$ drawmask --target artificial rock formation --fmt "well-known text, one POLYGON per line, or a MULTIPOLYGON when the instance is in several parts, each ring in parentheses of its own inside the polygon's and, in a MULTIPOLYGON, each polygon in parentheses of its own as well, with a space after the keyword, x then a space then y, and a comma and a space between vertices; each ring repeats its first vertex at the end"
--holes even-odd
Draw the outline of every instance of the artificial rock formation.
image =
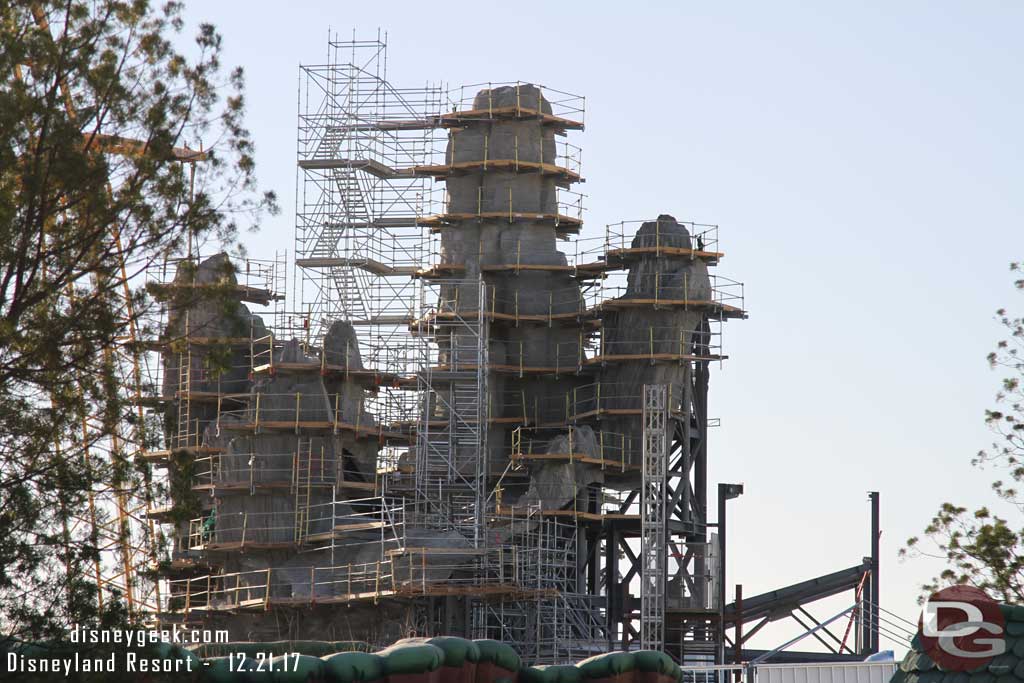
MULTIPOLYGON (((371 496, 376 473, 377 443, 367 436, 377 424, 365 407, 366 390, 343 371, 328 375, 320 372, 322 360, 351 371, 363 370, 351 324, 336 321, 326 336, 323 348, 307 348, 295 340, 271 346, 264 324, 241 303, 240 297, 254 295, 237 286, 228 257, 220 253, 196 265, 183 261, 171 290, 201 294, 207 285, 215 286, 212 296, 172 297, 164 338, 177 340, 164 352, 163 394, 176 399, 169 409, 174 426, 177 416, 188 416, 188 435, 168 434, 175 456, 170 462, 172 481, 178 480, 176 505, 189 508, 194 521, 179 520, 175 537, 175 560, 198 559, 203 566, 225 574, 240 572, 229 598, 240 601, 266 597, 267 569, 273 567, 271 594, 280 597, 307 597, 311 592, 310 565, 329 566, 340 561, 329 554, 296 554, 306 537, 330 532, 336 519, 346 516, 346 508, 331 501, 371 496), (305 427, 335 423, 359 427, 337 430, 305 427), (258 374, 253 369, 271 359, 270 368, 258 374), (364 487, 354 492, 346 487, 364 487)), ((246 637, 267 628, 258 619, 243 621, 238 637, 246 637)))
MULTIPOLYGON (((304 610, 217 612, 212 616, 237 639, 325 637, 387 642, 411 633, 462 633, 495 627, 496 620, 478 612, 472 587, 493 591, 486 598, 539 631, 565 615, 572 595, 583 596, 576 608, 599 620, 588 591, 598 590, 600 535, 574 515, 584 512, 600 525, 608 492, 638 490, 642 426, 640 397, 644 384, 673 385, 672 409, 684 409, 683 389, 693 382, 691 359, 708 356, 711 286, 706 263, 693 255, 695 236, 668 214, 641 225, 630 247, 669 247, 619 256, 628 271, 623 296, 596 306, 585 302, 583 280, 559 250, 558 190, 580 180, 555 153, 559 124, 531 115, 467 118, 450 130, 444 170, 449 202, 440 224, 442 273, 458 272, 457 279, 439 279, 437 311, 415 330, 437 345, 436 367, 419 368, 414 384, 424 393, 421 412, 401 417, 412 429, 408 456, 398 462, 412 477, 389 471, 378 477, 378 452, 393 418, 366 409, 369 392, 356 333, 351 323, 334 322, 319 347, 271 340, 262 322, 241 304, 241 294, 228 298, 228 314, 199 301, 172 311, 167 335, 180 335, 195 322, 213 337, 249 337, 253 344, 229 346, 230 366, 217 385, 201 373, 210 351, 165 356, 165 396, 203 390, 218 401, 189 405, 197 436, 189 457, 210 462, 200 487, 202 531, 186 522, 178 527, 178 550, 230 576, 231 591, 211 597, 268 609, 275 601, 304 610), (583 351, 600 334, 600 364, 583 351), (182 386, 183 362, 196 371, 182 386)), ((535 85, 483 89, 471 107, 476 111, 516 109, 550 113, 552 108, 535 85)), ((199 263, 195 280, 233 284, 226 256, 199 263)))
MULTIPOLYGON (((464 280, 484 280, 486 302, 478 303, 478 287, 474 284, 442 286, 442 300, 457 300, 466 317, 480 304, 487 312, 487 362, 491 367, 524 368, 572 367, 577 359, 580 336, 575 317, 584 311, 580 285, 566 268, 567 257, 557 249, 557 188, 571 183, 572 177, 557 170, 555 130, 537 118, 473 120, 450 134, 447 152, 448 164, 475 164, 472 172, 448 176, 449 215, 473 215, 455 220, 442 229, 441 262, 465 264, 464 280), (523 172, 507 164, 488 167, 484 161, 546 164, 549 172, 523 172), (562 270, 530 269, 537 266, 560 266, 562 270)), ((500 473, 508 463, 512 430, 517 424, 509 419, 519 417, 539 421, 562 406, 564 396, 579 380, 572 375, 542 376, 528 370, 521 377, 509 372, 490 373, 488 387, 491 424, 487 437, 490 473, 500 473)), ((504 86, 478 92, 473 110, 499 109, 515 106, 550 113, 552 108, 535 85, 504 86)), ((513 484, 506 488, 507 500, 515 501, 524 491, 513 484)), ((451 344, 439 338, 442 348, 451 344)))
MULTIPOLYGON (((645 358, 618 361, 604 365, 598 378, 606 390, 608 408, 637 408, 636 399, 645 384, 668 384, 672 393, 673 409, 681 408, 683 388, 691 381, 692 364, 686 356, 708 355, 703 347, 710 343, 707 302, 712 299, 711 284, 706 262, 689 256, 660 254, 656 252, 631 258, 628 265, 626 290, 617 302, 613 300, 602 314, 602 345, 605 353, 612 356, 644 356, 661 354, 681 357, 675 362, 653 363, 645 358), (659 306, 638 303, 652 301, 665 302, 659 306)), ((662 214, 656 220, 643 223, 630 244, 633 249, 660 247, 690 250, 699 249, 686 227, 670 215, 662 214)), ((642 422, 634 417, 618 418, 611 416, 607 422, 608 429, 625 435, 638 445, 642 434, 642 422)), ((637 465, 641 453, 634 449, 631 462, 637 465)))

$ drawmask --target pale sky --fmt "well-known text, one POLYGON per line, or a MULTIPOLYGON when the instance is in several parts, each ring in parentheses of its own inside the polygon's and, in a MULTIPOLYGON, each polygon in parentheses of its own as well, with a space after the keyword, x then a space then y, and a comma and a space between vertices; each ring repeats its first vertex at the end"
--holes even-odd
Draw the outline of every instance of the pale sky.
MULTIPOLYGON (((724 340, 730 359, 712 375, 710 414, 723 422, 711 433, 709 482, 743 482, 747 493, 730 504, 729 585, 740 582, 748 596, 852 565, 869 552, 869 489, 882 492, 882 606, 916 622, 918 586, 940 567, 924 560, 897 561, 904 539, 921 531, 942 501, 989 504, 992 473, 972 469, 969 459, 992 441, 982 417, 998 385, 984 358, 1001 334, 993 310, 1024 303, 1012 290, 1008 262, 1024 258, 1022 172, 1024 5, 1016 2, 641 2, 363 2, 192 0, 188 19, 213 21, 224 34, 226 64, 244 66, 248 80, 248 122, 256 141, 259 178, 281 196, 282 213, 246 242, 255 258, 292 245, 296 142, 296 90, 299 64, 323 63, 329 27, 343 36, 375 37, 378 27, 389 34, 389 79, 400 86, 524 80, 587 96, 586 130, 569 138, 583 150, 588 237, 603 234, 604 224, 670 213, 680 220, 718 224, 725 257, 716 271, 745 283, 750 320, 728 323, 724 340)), ((828 617, 852 602, 852 594, 817 606, 816 616, 828 617)), ((778 645, 794 629, 775 629, 754 646, 778 645)))

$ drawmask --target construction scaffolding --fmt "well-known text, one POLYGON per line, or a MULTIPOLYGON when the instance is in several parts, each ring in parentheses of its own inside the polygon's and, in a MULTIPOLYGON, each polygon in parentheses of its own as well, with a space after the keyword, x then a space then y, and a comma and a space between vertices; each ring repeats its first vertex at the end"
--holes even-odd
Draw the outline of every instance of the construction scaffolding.
POLYGON ((668 449, 668 394, 666 385, 645 385, 643 411, 643 451, 641 509, 641 558, 642 562, 640 595, 641 605, 640 632, 641 648, 659 650, 664 648, 666 560, 666 519, 665 515, 668 449))
POLYGON ((721 260, 717 227, 680 222, 669 216, 608 226, 601 238, 573 238, 583 225, 583 198, 568 188, 582 179, 580 150, 560 138, 583 128, 584 98, 528 83, 398 89, 387 81, 385 40, 330 42, 327 64, 301 67, 295 259, 297 289, 286 298, 283 264, 190 256, 153 274, 151 289, 167 298, 154 348, 153 409, 166 435, 145 456, 168 471, 169 498, 152 519, 165 525, 175 547, 164 563, 161 620, 216 623, 245 639, 303 638, 331 632, 382 644, 407 635, 458 634, 509 641, 531 663, 565 663, 616 647, 665 647, 682 659, 717 654, 713 543, 707 524, 707 384, 710 364, 723 361, 722 323, 745 316, 742 285, 706 272, 721 260))
MULTIPOLYGON (((421 332, 435 342, 437 354, 430 345, 417 374, 418 388, 422 402, 416 436, 415 499, 424 508, 436 510, 446 509, 453 520, 471 520, 473 547, 481 547, 486 526, 484 513, 487 481, 486 460, 479 455, 487 452, 489 402, 479 400, 488 394, 488 328, 480 307, 476 306, 475 316, 435 316, 423 323, 421 332)), ((481 301, 486 299, 486 287, 482 281, 468 283, 456 281, 439 283, 442 294, 459 292, 476 285, 476 298, 481 301)), ((443 299, 438 303, 441 311, 449 307, 443 299)))

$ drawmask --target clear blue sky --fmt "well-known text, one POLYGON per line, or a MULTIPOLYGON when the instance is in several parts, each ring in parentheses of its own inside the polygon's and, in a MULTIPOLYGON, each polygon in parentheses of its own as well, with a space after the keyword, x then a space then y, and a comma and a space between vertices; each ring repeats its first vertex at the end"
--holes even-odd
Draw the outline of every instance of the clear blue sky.
MULTIPOLYGON (((711 481, 745 482, 747 494, 730 504, 730 583, 743 582, 746 596, 857 563, 869 550, 867 490, 882 493, 883 606, 916 621, 917 586, 938 568, 922 559, 899 563, 895 554, 907 537, 920 531, 943 500, 987 503, 992 474, 971 469, 969 458, 992 440, 981 419, 998 385, 984 358, 1000 334, 992 313, 998 306, 1024 304, 1011 290, 1007 263, 1024 257, 1022 172, 1024 5, 1017 2, 614 2, 273 2, 190 2, 189 19, 214 21, 225 36, 226 62, 243 66, 248 74, 249 124, 255 136, 260 179, 281 196, 283 213, 247 242, 254 257, 292 243, 298 65, 324 62, 328 29, 370 38, 380 26, 389 33, 389 77, 399 85, 524 80, 583 94, 587 99, 587 130, 571 139, 583 149, 588 235, 599 235, 606 223, 669 213, 681 219, 720 224, 725 257, 718 271, 745 282, 750 320, 728 324, 725 340, 730 359, 712 378, 711 414, 723 420, 710 441, 711 481)), ((849 603, 846 596, 818 610, 824 617, 849 603)))

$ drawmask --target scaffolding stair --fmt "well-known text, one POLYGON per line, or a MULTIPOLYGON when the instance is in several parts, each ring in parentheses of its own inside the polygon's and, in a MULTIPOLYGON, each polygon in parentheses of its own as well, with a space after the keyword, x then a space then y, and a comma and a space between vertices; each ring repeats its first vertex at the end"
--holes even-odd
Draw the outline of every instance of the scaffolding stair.
POLYGON ((370 213, 364 195, 364 188, 360 185, 358 174, 350 169, 339 169, 331 175, 340 198, 341 220, 322 221, 321 229, 312 248, 305 256, 312 258, 331 258, 336 256, 342 241, 353 236, 352 231, 360 226, 371 223, 370 213))
POLYGON ((331 279, 338 293, 339 305, 345 320, 353 321, 357 320, 364 321, 371 318, 362 295, 360 284, 354 269, 350 265, 330 268, 331 279))

